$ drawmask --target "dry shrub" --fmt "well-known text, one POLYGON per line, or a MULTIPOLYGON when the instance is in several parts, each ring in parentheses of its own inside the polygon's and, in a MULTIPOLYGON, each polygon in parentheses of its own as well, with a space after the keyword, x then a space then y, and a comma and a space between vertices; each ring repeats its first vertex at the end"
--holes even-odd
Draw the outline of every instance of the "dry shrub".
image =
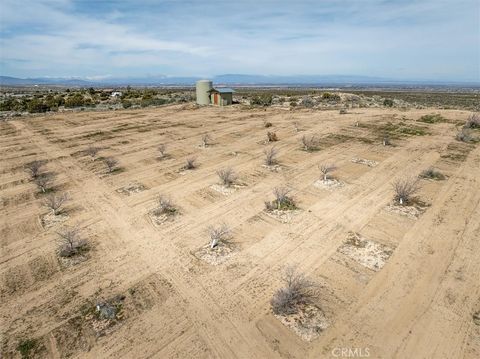
POLYGON ((387 135, 386 134, 383 138, 383 142, 382 140, 383 146, 389 146, 391 145, 391 141, 389 136, 387 135))
POLYGON ((417 193, 420 188, 418 178, 412 178, 404 178, 396 180, 393 184, 393 186, 395 193, 395 198, 394 196, 395 201, 399 203, 400 205, 404 205, 408 204, 411 200, 414 194, 417 193))
POLYGON ((327 181, 328 177, 328 174, 336 170, 336 166, 333 164, 323 164, 318 166, 321 172, 323 175, 323 181, 327 181))
POLYGON ((166 145, 164 144, 160 144, 157 149, 158 149, 160 156, 160 158, 165 158, 166 156, 166 145))
POLYGON ((421 179, 422 178, 438 180, 444 180, 445 178, 445 177, 441 172, 436 169, 432 167, 430 167, 422 172, 420 175, 421 179))
POLYGON ((268 131, 267 134, 267 141, 270 142, 274 142, 278 141, 278 138, 275 132, 272 132, 268 131))
POLYGON ((464 128, 475 129, 480 129, 480 115, 475 113, 476 114, 471 114, 468 118, 464 126, 464 128))
POLYGON ((163 195, 159 195, 157 202, 158 205, 154 211, 154 214, 158 216, 164 214, 169 215, 173 215, 177 213, 177 209, 173 201, 168 197, 163 195))
POLYGON ((294 314, 298 312, 299 306, 311 303, 318 297, 318 286, 314 283, 306 278, 304 274, 297 272, 296 268, 290 266, 285 272, 283 279, 285 285, 276 291, 271 300, 272 309, 275 314, 284 315, 294 314))
POLYGON ((202 134, 201 145, 202 147, 206 147, 210 144, 211 138, 209 134, 204 134, 203 136, 202 134))
POLYGON ((38 175, 34 180, 38 188, 44 193, 45 193, 50 189, 55 177, 53 173, 46 173, 44 174, 38 175))
POLYGON ((234 172, 232 168, 227 168, 216 171, 216 173, 220 179, 222 184, 227 187, 229 187, 236 181, 237 177, 236 173, 234 172))
POLYGON ((209 234, 210 238, 210 248, 213 249, 221 242, 224 242, 230 239, 231 233, 231 231, 229 227, 224 223, 220 224, 222 225, 216 226, 210 226, 208 229, 209 234))
POLYGON ((297 208, 294 198, 289 195, 291 190, 285 187, 275 187, 273 192, 275 199, 270 202, 266 201, 265 204, 266 210, 270 211, 273 210, 293 210, 297 208))
POLYGON ((276 164, 277 164, 277 159, 276 159, 278 152, 275 147, 270 147, 272 148, 266 149, 264 150, 265 158, 265 164, 268 166, 272 166, 276 164))
POLYGON ((61 195, 50 194, 44 201, 44 205, 48 208, 51 209, 54 215, 58 215, 61 211, 61 209, 64 203, 69 200, 67 192, 61 195))
POLYGON ((104 161, 105 161, 105 165, 107 166, 107 171, 110 173, 115 172, 113 171, 117 170, 117 166, 119 162, 115 158, 111 157, 106 157, 104 161))
POLYGON ((320 146, 320 141, 318 137, 315 135, 310 136, 304 135, 303 135, 301 139, 303 149, 309 152, 318 150, 319 144, 320 146))
POLYGON ((80 238, 79 229, 76 225, 72 227, 65 227, 60 231, 56 233, 60 236, 60 242, 58 252, 61 257, 71 257, 84 252, 89 249, 86 241, 80 238))
POLYGON ((94 161, 97 155, 100 150, 99 148, 91 145, 86 149, 86 154, 90 156, 92 159, 92 161, 94 161))
POLYGON ((270 122, 266 121, 264 121, 264 127, 267 128, 271 127, 274 125, 270 122))
POLYGON ((197 168, 196 157, 189 157, 186 159, 186 163, 183 168, 184 169, 189 170, 197 168))
POLYGON ((32 179, 34 179, 38 177, 40 174, 42 166, 43 168, 44 162, 45 161, 35 160, 25 164, 24 168, 30 175, 32 179))

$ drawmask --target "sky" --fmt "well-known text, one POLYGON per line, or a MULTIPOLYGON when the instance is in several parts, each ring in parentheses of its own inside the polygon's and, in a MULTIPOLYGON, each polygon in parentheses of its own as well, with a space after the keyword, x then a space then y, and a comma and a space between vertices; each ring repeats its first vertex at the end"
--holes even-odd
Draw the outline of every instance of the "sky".
POLYGON ((400 80, 427 80, 480 82, 480 0, 288 0, 92 0, 0 0, 0 75, 22 77, 79 77, 94 80, 116 77, 173 76, 210 76, 222 74, 302 75, 355 75, 381 77, 400 80))

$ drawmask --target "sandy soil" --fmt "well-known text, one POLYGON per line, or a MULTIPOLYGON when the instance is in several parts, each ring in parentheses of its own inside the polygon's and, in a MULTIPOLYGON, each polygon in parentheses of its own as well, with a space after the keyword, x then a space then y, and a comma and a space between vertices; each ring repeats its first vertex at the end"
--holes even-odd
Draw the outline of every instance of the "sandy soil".
POLYGON ((19 357, 18 344, 30 339, 30 355, 39 358, 319 358, 338 357, 339 348, 368 350, 370 358, 480 358, 480 219, 480 147, 455 141, 455 123, 466 119, 468 112, 441 110, 354 109, 344 116, 335 111, 224 108, 184 106, 170 106, 154 109, 46 115, 0 122, 0 208, 2 357, 19 357), (273 315, 268 301, 280 286, 283 268, 293 264, 321 286, 319 302, 313 304, 322 312, 322 325, 305 339, 273 315), (423 181, 418 197, 430 206, 413 218, 387 209, 393 198, 392 181, 406 175, 415 175, 432 165, 448 177, 443 181, 423 181), (48 211, 42 204, 43 198, 22 168, 24 164, 35 159, 48 160, 44 170, 57 174, 53 190, 70 194, 61 220, 40 221, 48 211), (60 261, 57 256, 58 231, 65 224, 78 224, 91 249, 80 261, 60 261), (271 201, 274 186, 289 186, 300 208, 285 224, 264 212, 264 201, 271 201), (356 122, 374 125, 389 122, 427 127, 428 136, 398 136, 394 147, 382 146, 382 133, 369 126, 355 127, 356 122), (220 253, 220 260, 208 255, 207 226, 225 222, 232 228, 231 252, 220 253), (264 120, 271 122, 278 137, 278 171, 263 167, 264 120), (180 213, 156 226, 149 215, 160 193, 170 196, 181 209, 180 213), (215 171, 229 166, 242 175, 244 186, 228 193, 220 189, 215 171), (314 186, 320 175, 317 164, 335 163, 335 179, 348 185, 329 191, 314 186), (110 320, 95 318, 95 304, 120 295, 118 316, 110 320), (308 153, 300 148, 301 135, 317 134, 322 140, 319 151, 308 153), (451 122, 425 125, 415 121, 422 115, 439 112, 451 122), (350 232, 359 233, 365 240, 365 250, 344 247, 350 232), (108 174, 101 158, 112 156, 119 160, 119 170, 108 174), (91 143, 102 148, 95 162, 83 152, 91 143), (180 171, 188 156, 197 156, 198 169, 180 171), (198 146, 204 133, 210 133, 214 144, 203 149, 198 146), (161 142, 167 145, 168 156, 159 162, 157 148, 161 142), (380 256, 376 266, 361 256, 380 256), (304 130, 296 133, 294 121, 304 130))

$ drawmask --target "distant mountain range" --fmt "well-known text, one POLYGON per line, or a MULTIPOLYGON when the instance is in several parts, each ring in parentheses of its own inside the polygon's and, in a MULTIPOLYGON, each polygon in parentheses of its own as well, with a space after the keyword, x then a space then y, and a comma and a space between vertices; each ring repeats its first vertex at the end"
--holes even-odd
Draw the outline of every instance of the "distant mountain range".
MULTIPOLYGON (((463 82, 431 81, 402 81, 378 77, 347 75, 302 75, 282 76, 239 74, 224 74, 211 77, 211 80, 218 85, 261 86, 324 86, 339 86, 344 87, 349 86, 372 85, 392 86, 409 85, 413 86, 428 85, 443 85, 480 86, 478 82, 473 82, 469 83, 463 82)), ((160 75, 159 76, 139 77, 113 77, 96 80, 91 80, 84 78, 41 77, 37 78, 20 78, 5 76, 0 76, 0 85, 7 86, 23 86, 32 85, 86 87, 92 86, 99 87, 124 86, 130 85, 135 86, 193 86, 200 77, 175 77, 160 75)))

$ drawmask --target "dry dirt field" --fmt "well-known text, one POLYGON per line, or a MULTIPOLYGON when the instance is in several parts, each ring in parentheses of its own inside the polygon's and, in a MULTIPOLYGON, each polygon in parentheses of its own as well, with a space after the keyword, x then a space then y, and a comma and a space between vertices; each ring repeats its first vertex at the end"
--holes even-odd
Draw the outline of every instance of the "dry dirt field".
POLYGON ((337 358, 346 348, 371 358, 480 358, 480 234, 480 146, 455 140, 456 127, 465 121, 470 112, 454 110, 353 109, 342 115, 335 111, 223 108, 197 108, 191 105, 176 105, 153 109, 43 115, 0 122, 0 163, 1 315, 2 357, 64 358, 337 358), (322 324, 306 337, 292 323, 273 315, 269 301, 280 286, 283 270, 291 264, 320 286, 320 295, 311 313, 321 315, 322 324), (51 222, 43 205, 44 198, 22 167, 34 159, 46 160, 44 171, 57 174, 52 191, 68 194, 70 199, 58 221, 51 222), (394 179, 416 175, 432 165, 446 175, 446 180, 422 180, 418 196, 422 210, 403 213, 391 206, 394 179), (91 250, 75 260, 58 259, 58 233, 63 225, 78 225, 91 250), (273 199, 272 191, 275 186, 288 186, 300 209, 281 218, 265 211, 264 202, 273 199), (225 222, 232 230, 232 238, 225 250, 209 256, 207 226, 225 222), (180 212, 162 223, 150 217, 159 194, 170 195, 180 212), (279 165, 274 168, 262 167, 267 130, 276 132, 279 165), (215 170, 230 166, 239 174, 238 185, 222 192, 215 170), (317 186, 321 174, 316 165, 335 162, 337 169, 333 174, 341 186, 317 186), (99 319, 94 306, 102 301, 115 304, 117 314, 113 320, 99 319), (320 149, 311 153, 302 150, 300 139, 304 135, 318 134, 320 149), (424 114, 441 113, 448 121, 429 124, 416 121, 424 114), (120 162, 118 170, 107 174, 101 157, 113 156, 120 162), (198 169, 181 170, 187 156, 197 156, 198 169), (102 148, 94 161, 84 153, 90 143, 102 148), (166 143, 168 156, 159 160, 158 144, 166 143), (201 136, 209 132, 212 144, 201 148, 201 136), (381 137, 389 131, 393 146, 383 146, 381 137), (263 121, 270 121, 274 126, 265 129, 263 121))

